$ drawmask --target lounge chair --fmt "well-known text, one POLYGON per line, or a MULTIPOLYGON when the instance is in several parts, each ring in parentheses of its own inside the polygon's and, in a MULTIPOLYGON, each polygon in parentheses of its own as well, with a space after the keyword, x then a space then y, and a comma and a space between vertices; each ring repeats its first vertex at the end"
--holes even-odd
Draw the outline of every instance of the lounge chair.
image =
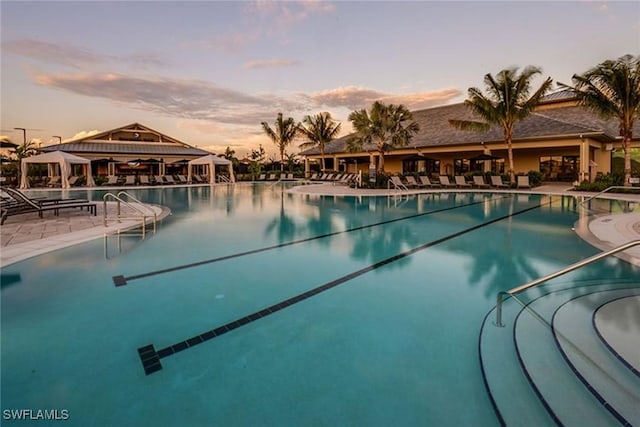
POLYGON ((428 176, 424 176, 422 175, 418 177, 423 186, 432 187, 432 188, 441 187, 441 186, 439 183, 431 182, 428 176))
POLYGON ((166 184, 176 184, 176 183, 172 175, 164 175, 164 180, 166 184))
POLYGON ((59 176, 55 176, 51 178, 47 185, 49 187, 56 187, 61 185, 61 177, 59 176))
POLYGON ((44 211, 53 211, 55 216, 59 215, 59 209, 78 208, 82 209, 86 208, 89 213, 96 215, 96 203, 83 199, 75 199, 71 198, 65 199, 39 199, 30 198, 18 190, 9 188, 3 188, 3 190, 9 197, 13 199, 13 202, 3 202, 0 224, 3 224, 7 217, 9 216, 33 212, 37 212, 41 219, 44 211))
POLYGON ((529 182, 529 176, 527 175, 523 175, 525 176, 517 176, 517 188, 527 188, 531 189, 531 186, 529 182))
POLYGON ((164 179, 162 175, 153 175, 154 182, 152 182, 156 185, 164 185, 165 183, 164 179))
POLYGON ((308 179, 311 181, 317 180, 318 178, 318 173, 313 173, 308 179))
POLYGON ((407 187, 419 188, 426 187, 429 185, 417 182, 414 176, 410 175, 409 175, 405 177, 407 187))
POLYGON ((440 175, 439 179, 440 181, 441 186, 443 186, 449 188, 456 187, 456 184, 450 182, 448 176, 446 175, 440 175))
POLYGON ((125 178, 125 185, 136 185, 135 176, 136 175, 126 175, 125 178))
POLYGON ((268 180, 271 181, 277 180, 277 175, 274 173, 270 173, 272 174, 269 174, 268 180))
POLYGON ((266 175, 264 174, 260 174, 257 180, 262 181, 264 181, 266 179, 266 175))
POLYGON ((112 175, 111 175, 107 177, 107 181, 102 185, 109 185, 109 186, 113 185, 117 185, 118 181, 118 176, 112 175))
POLYGON ((467 183, 464 177, 459 175, 454 177, 455 183, 458 188, 471 188, 471 184, 467 183))
POLYGON ((408 190, 407 186, 401 182, 400 178, 397 176, 391 176, 389 179, 389 181, 396 189, 405 191, 408 190))
POLYGON ((140 175, 139 178, 139 183, 142 185, 150 185, 150 181, 149 176, 145 175, 140 175))
POLYGON ((182 175, 176 175, 177 179, 178 179, 178 183, 186 184, 188 181, 186 176, 182 175))
POLYGON ((491 177, 491 185, 496 188, 509 188, 509 186, 503 183, 501 176, 497 176, 493 175, 491 177))
POLYGON ((78 184, 77 183, 80 177, 78 176, 71 176, 68 181, 70 186, 74 186, 78 184))
POLYGON ((484 179, 482 176, 476 175, 477 176, 473 176, 474 184, 476 187, 481 188, 488 188, 490 187, 489 184, 485 183, 484 179))

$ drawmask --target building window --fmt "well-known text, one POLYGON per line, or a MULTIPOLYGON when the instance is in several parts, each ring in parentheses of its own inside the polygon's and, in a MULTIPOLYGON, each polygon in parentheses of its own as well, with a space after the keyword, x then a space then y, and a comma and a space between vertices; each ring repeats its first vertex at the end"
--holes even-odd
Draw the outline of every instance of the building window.
POLYGON ((579 166, 579 156, 543 156, 539 158, 539 170, 543 175, 543 180, 560 181, 573 181, 577 179, 579 166))
POLYGON ((410 159, 406 160, 403 160, 403 164, 402 168, 403 174, 413 174, 417 173, 422 174, 433 174, 431 173, 440 174, 440 160, 426 158, 419 160, 410 159))
POLYGON ((471 170, 470 167, 470 160, 468 159, 454 159, 454 174, 457 175, 462 175, 469 172, 471 170))

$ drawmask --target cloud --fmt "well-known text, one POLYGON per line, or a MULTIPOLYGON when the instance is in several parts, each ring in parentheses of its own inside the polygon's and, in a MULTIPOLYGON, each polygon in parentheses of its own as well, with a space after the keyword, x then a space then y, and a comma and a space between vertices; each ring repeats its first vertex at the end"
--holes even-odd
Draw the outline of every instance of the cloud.
POLYGON ((299 62, 294 60, 280 59, 269 59, 267 60, 255 60, 246 62, 243 66, 243 68, 250 69, 273 68, 279 68, 295 66, 299 64, 299 62))
POLYGON ((115 73, 107 74, 76 74, 38 75, 35 79, 38 84, 59 89, 73 94, 104 98, 136 108, 173 117, 202 120, 213 120, 224 123, 243 124, 255 124, 273 115, 275 111, 294 111, 307 108, 303 103, 271 95, 256 96, 229 89, 222 88, 205 81, 164 78, 151 78, 133 77, 115 73))
POLYGON ((310 95, 299 94, 303 97, 307 97, 314 103, 319 106, 336 107, 345 107, 353 110, 365 108, 375 101, 379 101, 387 103, 402 104, 411 109, 420 109, 445 103, 461 95, 461 91, 453 88, 445 89, 438 91, 407 94, 390 94, 378 91, 372 89, 355 86, 347 86, 334 89, 314 93, 310 95))
POLYGON ((89 131, 81 131, 76 133, 70 140, 75 140, 88 137, 97 134, 101 132, 98 130, 91 130, 89 131))
POLYGON ((2 49, 11 53, 43 62, 63 65, 75 68, 84 68, 108 64, 129 65, 141 68, 155 68, 172 64, 163 54, 150 52, 116 55, 98 54, 82 47, 63 43, 56 43, 31 39, 18 39, 2 43, 2 49))
POLYGON ((289 26, 301 22, 318 14, 331 13, 335 11, 335 6, 329 2, 317 0, 291 1, 258 0, 253 2, 248 3, 245 9, 245 12, 265 21, 273 22, 275 27, 289 26))
POLYGON ((31 39, 20 39, 1 43, 3 50, 18 55, 46 62, 69 65, 78 68, 87 64, 101 64, 106 62, 106 58, 95 54, 88 50, 79 47, 66 44, 59 44, 31 39))

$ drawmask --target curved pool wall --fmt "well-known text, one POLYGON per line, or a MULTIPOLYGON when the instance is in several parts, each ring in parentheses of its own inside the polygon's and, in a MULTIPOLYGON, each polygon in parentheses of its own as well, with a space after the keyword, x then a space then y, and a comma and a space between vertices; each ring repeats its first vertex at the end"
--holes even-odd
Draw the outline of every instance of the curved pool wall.
MULTIPOLYGON (((144 240, 123 237, 123 251, 106 257, 101 239, 42 255, 4 268, 1 274, 21 279, 2 285, 2 414, 7 410, 67 410, 70 425, 500 425, 483 384, 477 346, 482 319, 495 304, 495 293, 542 276, 597 252, 570 230, 578 217, 574 198, 526 194, 456 193, 424 194, 408 198, 307 196, 287 193, 284 185, 263 185, 130 189, 139 199, 171 207, 173 215, 162 222, 157 233, 144 240), (336 281, 333 286, 216 337, 162 358, 162 369, 146 374, 138 350, 142 347, 167 348, 336 281), (113 278, 117 276, 138 277, 116 287, 113 278), (189 268, 179 267, 204 261, 208 262, 189 268)), ((563 279, 638 278, 638 270, 621 260, 611 259, 566 275, 563 279)), ((70 193, 101 201, 101 191, 70 193)))

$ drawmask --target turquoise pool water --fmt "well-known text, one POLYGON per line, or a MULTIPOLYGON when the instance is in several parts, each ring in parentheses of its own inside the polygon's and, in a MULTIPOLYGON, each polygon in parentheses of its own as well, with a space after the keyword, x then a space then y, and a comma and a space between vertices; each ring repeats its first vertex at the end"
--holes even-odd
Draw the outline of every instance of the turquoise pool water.
MULTIPOLYGON (((2 281, 1 410, 66 410, 66 425, 203 425, 247 426, 252 425, 499 425, 483 384, 478 358, 478 336, 484 315, 495 305, 495 293, 552 272, 596 252, 570 230, 578 216, 573 198, 556 196, 446 193, 401 199, 385 197, 328 197, 288 194, 282 185, 239 185, 234 186, 129 190, 140 199, 169 206, 174 213, 161 224, 157 233, 143 241, 124 236, 120 254, 109 240, 107 257, 100 239, 17 263, 2 270, 4 277, 19 275, 20 281, 2 281), (146 374, 137 349, 150 345, 161 351, 300 295, 298 302, 161 359, 162 370, 146 374), (129 277, 125 286, 114 286, 113 276, 129 277), (178 267, 203 261, 211 261, 188 269, 178 267)), ((637 277, 639 273, 624 262, 609 259, 563 278, 637 277)), ((102 192, 71 194, 100 200, 102 192)))

